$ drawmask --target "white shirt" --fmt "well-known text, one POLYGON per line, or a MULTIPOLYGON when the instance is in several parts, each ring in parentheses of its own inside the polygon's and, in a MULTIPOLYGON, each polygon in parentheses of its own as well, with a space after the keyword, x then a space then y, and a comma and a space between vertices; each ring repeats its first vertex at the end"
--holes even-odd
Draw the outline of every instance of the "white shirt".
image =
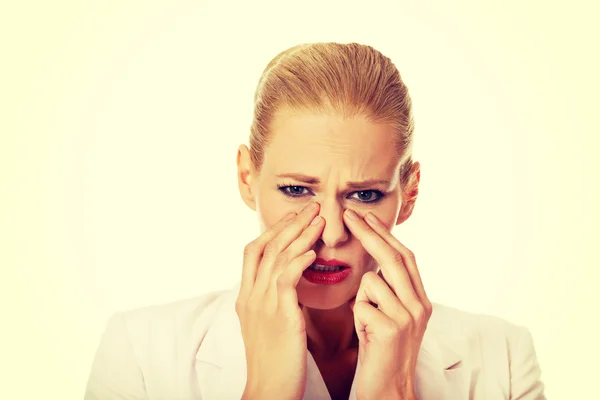
MULTIPOLYGON (((245 388, 246 378, 245 351, 235 304, 239 288, 239 283, 234 288, 206 294, 194 298, 163 305, 152 306, 115 314, 110 318, 95 356, 85 395, 86 400, 113 399, 192 400, 240 399, 245 388)), ((545 400, 543 383, 531 335, 527 329, 495 317, 468 313, 435 303, 423 340, 416 368, 416 389, 418 399, 545 400)), ((331 400, 326 386, 312 355, 307 353, 307 379, 304 400, 331 400)), ((353 382, 349 400, 356 400, 356 388, 353 382)), ((361 369, 358 361, 355 377, 361 369)))

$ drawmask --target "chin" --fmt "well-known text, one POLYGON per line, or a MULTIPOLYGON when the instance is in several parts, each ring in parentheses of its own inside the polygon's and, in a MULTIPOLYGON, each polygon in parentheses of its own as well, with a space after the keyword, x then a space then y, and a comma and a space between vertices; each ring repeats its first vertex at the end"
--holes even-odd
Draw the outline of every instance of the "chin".
POLYGON ((299 302, 306 307, 314 309, 329 310, 338 308, 349 302, 356 294, 356 287, 353 291, 348 285, 341 284, 331 285, 316 285, 302 279, 297 286, 298 300, 299 302))

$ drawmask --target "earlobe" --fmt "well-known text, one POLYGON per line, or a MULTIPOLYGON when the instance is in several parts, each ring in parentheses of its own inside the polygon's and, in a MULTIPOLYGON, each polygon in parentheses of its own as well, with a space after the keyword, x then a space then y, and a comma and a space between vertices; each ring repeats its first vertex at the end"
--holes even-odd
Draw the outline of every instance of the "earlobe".
POLYGON ((238 186, 241 198, 248 207, 255 211, 256 211, 256 203, 252 188, 253 174, 249 150, 244 144, 239 146, 236 159, 237 165, 238 186))
POLYGON ((396 222, 396 225, 399 225, 404 222, 409 218, 412 213, 414 206, 414 202, 411 202, 411 203, 404 205, 401 209, 396 222))

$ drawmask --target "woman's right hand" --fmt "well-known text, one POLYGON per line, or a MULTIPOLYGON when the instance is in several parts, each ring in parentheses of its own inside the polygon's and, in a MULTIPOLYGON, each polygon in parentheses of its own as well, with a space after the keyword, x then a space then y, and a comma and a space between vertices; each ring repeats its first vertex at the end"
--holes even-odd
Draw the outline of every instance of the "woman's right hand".
POLYGON ((296 287, 304 270, 312 264, 317 255, 311 248, 320 236, 324 226, 324 221, 318 214, 319 204, 312 202, 297 215, 292 213, 271 227, 245 247, 241 287, 235 306, 240 322, 246 355, 247 367, 247 379, 243 400, 266 399, 299 400, 304 396, 306 381, 307 342, 304 318, 298 302, 296 287))

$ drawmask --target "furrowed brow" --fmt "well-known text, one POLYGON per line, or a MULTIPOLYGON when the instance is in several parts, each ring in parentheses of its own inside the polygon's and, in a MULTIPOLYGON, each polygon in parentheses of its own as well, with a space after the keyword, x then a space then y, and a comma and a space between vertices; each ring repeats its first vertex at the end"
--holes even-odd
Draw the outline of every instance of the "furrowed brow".
MULTIPOLYGON (((377 185, 383 185, 387 187, 390 185, 390 181, 386 180, 376 179, 368 179, 370 180, 352 182, 350 181, 346 182, 346 187, 353 189, 363 189, 371 187, 377 185)), ((286 173, 277 175, 277 177, 282 178, 289 178, 308 184, 317 185, 321 182, 319 178, 297 173, 286 173)))
POLYGON ((354 189, 365 189, 378 185, 382 185, 386 187, 390 187, 390 181, 386 180, 374 179, 369 179, 371 180, 367 180, 359 182, 346 182, 346 186, 349 188, 354 189))
POLYGON ((277 177, 282 178, 290 178, 295 180, 298 181, 309 184, 317 185, 320 183, 320 179, 315 177, 308 176, 303 174, 293 173, 283 173, 285 174, 281 174, 277 175, 277 177))

